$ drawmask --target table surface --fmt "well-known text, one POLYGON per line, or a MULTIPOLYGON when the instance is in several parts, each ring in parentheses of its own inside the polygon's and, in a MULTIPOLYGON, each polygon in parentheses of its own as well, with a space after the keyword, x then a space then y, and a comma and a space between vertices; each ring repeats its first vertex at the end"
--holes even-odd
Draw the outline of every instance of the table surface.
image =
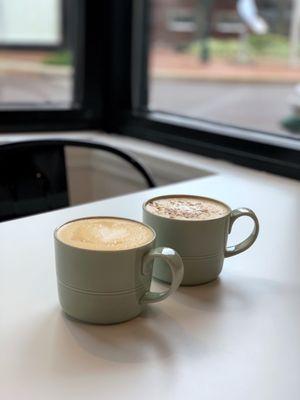
MULTIPOLYGON (((13 221, 0 223, 0 399, 65 399, 183 399, 278 400, 299 398, 300 382, 300 284, 299 245, 300 183, 281 178, 272 184, 266 177, 259 180, 227 176, 216 176, 190 181, 13 221), (167 193, 201 194, 221 199, 233 208, 243 206, 252 208, 257 214, 261 224, 260 236, 254 246, 245 253, 226 260, 220 279, 207 285, 180 288, 175 295, 161 303, 152 305, 139 317, 123 324, 111 326, 95 326, 72 321, 63 314, 58 303, 54 260, 53 231, 55 227, 72 218, 95 215, 113 215, 141 219, 141 203, 153 195, 167 193)), ((251 228, 249 220, 236 224, 231 241, 239 241, 251 228)))

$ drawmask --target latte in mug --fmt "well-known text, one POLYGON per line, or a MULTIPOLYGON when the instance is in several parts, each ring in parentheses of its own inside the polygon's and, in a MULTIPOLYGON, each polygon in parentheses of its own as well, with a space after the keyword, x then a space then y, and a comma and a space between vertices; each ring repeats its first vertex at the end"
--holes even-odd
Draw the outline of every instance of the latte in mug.
POLYGON ((86 218, 67 223, 60 228, 57 233, 57 238, 66 244, 83 249, 109 251, 132 249, 146 244, 150 242, 154 239, 153 231, 143 224, 129 220, 113 218, 86 218))
POLYGON ((222 217, 230 212, 229 208, 222 203, 207 198, 193 197, 192 196, 186 197, 172 197, 160 198, 149 201, 146 205, 146 210, 156 215, 171 219, 188 220, 208 220, 222 217))

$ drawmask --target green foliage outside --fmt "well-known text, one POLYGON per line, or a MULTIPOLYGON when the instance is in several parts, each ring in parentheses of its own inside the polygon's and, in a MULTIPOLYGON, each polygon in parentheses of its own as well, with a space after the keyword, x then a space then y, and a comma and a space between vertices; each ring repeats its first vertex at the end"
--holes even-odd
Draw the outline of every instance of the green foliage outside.
MULTIPOLYGON (((249 35, 246 42, 242 43, 239 39, 225 39, 213 38, 209 39, 208 44, 211 57, 232 60, 236 59, 238 55, 241 51, 246 51, 250 59, 261 59, 265 58, 282 60, 287 58, 289 53, 289 42, 287 37, 275 34, 267 34, 265 35, 249 35)), ((194 42, 186 47, 185 52, 197 55, 200 55, 200 48, 201 44, 198 42, 194 42)))
MULTIPOLYGON (((272 59, 283 60, 288 58, 289 50, 289 42, 287 37, 276 34, 268 34, 264 35, 249 35, 246 42, 242 43, 238 38, 230 39, 225 39, 213 38, 209 39, 208 44, 211 59, 220 58, 230 60, 236 60, 238 56, 241 52, 246 52, 249 58, 253 60, 264 59, 272 59)), ((71 52, 67 50, 52 52, 44 61, 44 63, 50 65, 55 65, 68 66, 72 65, 72 56, 71 52)), ((199 56, 201 43, 195 41, 184 48, 179 50, 199 56)))
POLYGON ((71 52, 67 50, 62 50, 64 51, 58 51, 51 54, 46 58, 44 60, 44 64, 53 65, 68 66, 72 65, 72 57, 71 52))

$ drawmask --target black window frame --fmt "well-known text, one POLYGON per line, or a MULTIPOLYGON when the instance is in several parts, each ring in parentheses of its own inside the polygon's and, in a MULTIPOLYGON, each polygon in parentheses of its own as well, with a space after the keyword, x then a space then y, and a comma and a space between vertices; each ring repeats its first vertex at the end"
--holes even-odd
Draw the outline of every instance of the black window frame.
POLYGON ((274 135, 165 113, 147 111, 147 63, 149 39, 149 19, 150 9, 148 0, 104 0, 97 2, 78 0, 80 5, 78 12, 78 24, 83 20, 83 31, 82 40, 78 44, 78 53, 85 56, 76 64, 77 84, 76 91, 83 94, 81 101, 74 110, 0 111, 0 131, 43 131, 93 129, 110 133, 116 133, 166 145, 175 148, 218 159, 223 159, 241 165, 300 180, 300 140, 274 135))

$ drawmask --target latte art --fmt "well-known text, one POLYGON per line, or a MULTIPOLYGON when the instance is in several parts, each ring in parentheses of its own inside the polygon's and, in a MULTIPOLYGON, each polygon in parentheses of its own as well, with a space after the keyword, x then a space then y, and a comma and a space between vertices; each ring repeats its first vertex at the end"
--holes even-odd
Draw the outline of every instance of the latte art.
POLYGON ((60 228, 57 233, 57 238, 64 243, 74 247, 93 250, 109 250, 113 251, 118 250, 124 250, 139 247, 152 241, 154 237, 153 232, 147 227, 141 223, 120 218, 88 218, 67 223, 60 228))
POLYGON ((228 214, 229 210, 226 206, 219 202, 205 198, 189 196, 183 197, 172 197, 160 198, 152 200, 146 204, 146 210, 156 215, 171 219, 186 220, 208 220, 218 218, 228 214))

